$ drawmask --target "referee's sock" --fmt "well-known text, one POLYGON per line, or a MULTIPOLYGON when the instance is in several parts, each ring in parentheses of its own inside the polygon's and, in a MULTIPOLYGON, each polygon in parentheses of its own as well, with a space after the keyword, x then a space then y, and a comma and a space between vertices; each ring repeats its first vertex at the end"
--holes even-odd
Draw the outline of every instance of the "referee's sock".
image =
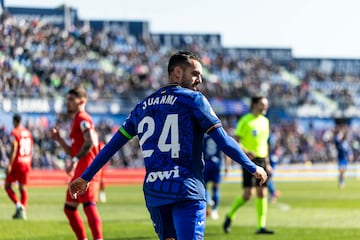
POLYGON ((238 196, 240 197, 237 197, 232 205, 232 206, 230 210, 227 214, 227 218, 228 217, 231 219, 233 219, 234 216, 236 211, 242 206, 244 205, 246 201, 244 200, 243 196, 238 196))

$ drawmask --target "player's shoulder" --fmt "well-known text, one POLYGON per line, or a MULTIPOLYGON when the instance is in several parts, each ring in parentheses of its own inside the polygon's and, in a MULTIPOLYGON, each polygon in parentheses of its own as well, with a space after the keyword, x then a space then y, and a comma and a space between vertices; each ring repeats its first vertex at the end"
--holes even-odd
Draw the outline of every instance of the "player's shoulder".
POLYGON ((200 92, 194 91, 190 89, 184 88, 178 85, 174 84, 170 84, 163 87, 153 93, 142 100, 137 104, 136 109, 143 109, 147 106, 152 105, 157 105, 155 104, 158 100, 160 103, 164 101, 167 103, 182 102, 180 103, 192 105, 193 102, 197 101, 201 101, 205 98, 203 94, 200 92))
POLYGON ((15 136, 16 137, 20 136, 20 133, 19 128, 15 128, 11 130, 13 131, 10 132, 10 136, 15 136))
POLYGON ((23 133, 22 132, 26 131, 27 129, 23 127, 19 126, 17 127, 16 127, 12 130, 10 134, 12 135, 19 136, 23 133))
POLYGON ((79 111, 81 112, 77 112, 79 113, 75 115, 74 120, 77 121, 90 121, 91 123, 92 119, 89 113, 85 111, 79 111))
POLYGON ((31 131, 29 131, 31 130, 25 127, 22 127, 21 131, 23 136, 24 135, 31 137, 32 135, 31 131))
POLYGON ((249 112, 245 114, 238 120, 241 122, 249 121, 250 120, 254 118, 254 115, 251 113, 249 112))
POLYGON ((19 139, 23 137, 32 137, 32 135, 29 129, 20 126, 15 128, 11 131, 10 136, 15 137, 15 139, 19 139))
POLYGON ((269 123, 270 122, 268 118, 269 117, 264 116, 266 115, 261 115, 262 121, 269 123))
POLYGON ((210 105, 208 99, 202 93, 198 91, 194 91, 190 89, 184 88, 180 88, 176 91, 176 95, 181 102, 186 105, 187 105, 192 108, 202 108, 210 105))
POLYGON ((180 88, 178 88, 173 92, 176 94, 180 96, 186 97, 188 98, 195 99, 201 97, 199 98, 203 98, 204 96, 201 92, 192 90, 191 89, 179 87, 180 88))

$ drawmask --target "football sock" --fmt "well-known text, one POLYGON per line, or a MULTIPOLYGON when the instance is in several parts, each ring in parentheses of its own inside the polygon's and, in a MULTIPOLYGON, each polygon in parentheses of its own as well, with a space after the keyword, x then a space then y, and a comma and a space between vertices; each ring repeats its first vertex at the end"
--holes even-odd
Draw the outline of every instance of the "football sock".
POLYGON ((244 196, 239 196, 234 202, 230 210, 227 215, 230 219, 232 219, 236 211, 246 202, 243 197, 244 196))
POLYGON ((102 222, 97 208, 95 203, 91 202, 87 202, 89 203, 84 203, 84 211, 87 217, 88 223, 92 233, 93 237, 93 239, 101 239, 103 238, 102 231, 102 222))
POLYGON ((217 209, 219 202, 220 193, 219 188, 218 186, 213 186, 212 192, 213 190, 213 195, 212 199, 214 203, 213 208, 213 209, 217 209))
POLYGON ((28 193, 26 189, 24 189, 20 191, 20 199, 21 203, 24 207, 26 210, 28 198, 28 193))
POLYGON ((8 196, 13 203, 16 204, 18 201, 17 197, 15 193, 11 187, 5 187, 5 190, 8 196))
POLYGON ((206 196, 206 202, 209 204, 211 200, 211 198, 210 200, 211 196, 210 193, 208 189, 207 188, 205 194, 206 194, 205 198, 206 196))
POLYGON ((339 179, 339 184, 344 184, 345 180, 343 176, 340 176, 339 179))
POLYGON ((273 180, 272 179, 268 179, 267 182, 268 191, 270 196, 274 195, 276 190, 275 189, 275 185, 273 180))
MULTIPOLYGON (((100 181, 100 191, 105 191, 105 185, 104 181, 100 181)), ((103 171, 103 170, 102 169, 102 171, 103 171)))
POLYGON ((267 214, 268 202, 266 198, 256 198, 256 202, 257 220, 257 225, 258 229, 266 226, 266 220, 267 214))
POLYGON ((69 221, 70 225, 76 236, 78 240, 80 240, 87 239, 84 224, 80 215, 76 208, 65 204, 64 209, 65 214, 67 217, 69 221))

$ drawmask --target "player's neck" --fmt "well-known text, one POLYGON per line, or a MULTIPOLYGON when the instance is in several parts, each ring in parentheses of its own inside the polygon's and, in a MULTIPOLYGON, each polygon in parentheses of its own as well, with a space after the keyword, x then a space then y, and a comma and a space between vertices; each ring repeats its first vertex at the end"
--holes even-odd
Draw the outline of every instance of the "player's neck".
POLYGON ((81 108, 78 109, 78 110, 72 113, 71 114, 72 119, 73 118, 79 113, 85 110, 81 108))
POLYGON ((261 115, 261 113, 257 111, 252 111, 251 114, 252 112, 253 116, 257 117, 261 115))

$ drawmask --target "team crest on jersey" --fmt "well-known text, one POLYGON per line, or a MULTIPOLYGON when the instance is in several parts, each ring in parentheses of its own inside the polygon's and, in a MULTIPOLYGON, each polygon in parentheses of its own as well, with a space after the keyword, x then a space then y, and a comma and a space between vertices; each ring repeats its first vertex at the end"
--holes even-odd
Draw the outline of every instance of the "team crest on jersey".
POLYGON ((86 121, 81 121, 80 124, 81 131, 83 132, 91 127, 91 126, 90 122, 86 121))
POLYGON ((255 136, 257 136, 258 135, 256 129, 253 129, 252 131, 252 135, 255 136))

